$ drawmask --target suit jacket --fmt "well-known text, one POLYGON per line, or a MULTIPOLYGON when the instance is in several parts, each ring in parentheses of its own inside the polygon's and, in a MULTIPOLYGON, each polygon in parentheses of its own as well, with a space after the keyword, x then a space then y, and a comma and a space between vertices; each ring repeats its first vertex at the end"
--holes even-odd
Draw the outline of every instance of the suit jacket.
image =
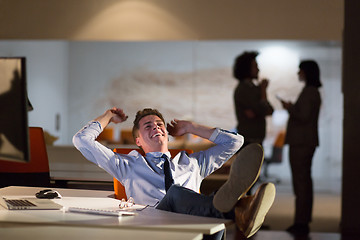
POLYGON ((310 86, 305 86, 296 102, 289 110, 289 117, 285 142, 290 145, 319 146, 318 129, 318 124, 319 112, 321 103, 321 99, 320 94, 317 87, 310 86))
POLYGON ((245 80, 241 82, 240 81, 234 92, 234 96, 235 110, 238 124, 237 125, 237 129, 238 133, 244 136, 245 141, 262 143, 265 136, 266 130, 266 121, 265 117, 271 112, 272 113, 273 109, 268 101, 261 100, 261 92, 260 87, 255 85, 251 80, 245 80), (248 118, 245 113, 245 110, 251 110, 255 114, 255 118, 248 118))

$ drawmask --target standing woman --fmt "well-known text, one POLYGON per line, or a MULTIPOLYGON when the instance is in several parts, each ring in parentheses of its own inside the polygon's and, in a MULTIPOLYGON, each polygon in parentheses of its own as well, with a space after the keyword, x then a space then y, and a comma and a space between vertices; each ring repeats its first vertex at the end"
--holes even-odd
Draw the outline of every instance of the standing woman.
POLYGON ((304 81, 305 85, 299 97, 295 103, 281 101, 283 106, 289 113, 289 117, 286 136, 285 143, 289 144, 289 155, 292 174, 293 189, 295 196, 295 213, 294 224, 286 230, 294 235, 304 234, 308 234, 310 230, 309 225, 312 219, 313 195, 313 184, 311 174, 312 159, 316 148, 319 144, 318 135, 318 121, 321 102, 321 97, 318 88, 322 85, 320 81, 320 71, 317 63, 312 60, 309 60, 300 62, 298 75, 300 81, 304 81))

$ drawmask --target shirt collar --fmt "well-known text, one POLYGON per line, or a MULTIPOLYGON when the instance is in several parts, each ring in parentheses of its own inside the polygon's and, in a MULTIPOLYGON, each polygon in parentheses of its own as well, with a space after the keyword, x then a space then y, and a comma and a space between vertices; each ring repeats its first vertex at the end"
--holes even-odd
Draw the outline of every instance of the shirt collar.
MULTIPOLYGON (((162 169, 163 168, 164 158, 162 158, 160 157, 164 154, 169 158, 167 159, 171 159, 171 157, 170 152, 163 153, 161 152, 148 152, 150 153, 146 153, 145 157, 148 162, 153 168, 155 165, 158 169, 162 169)), ((155 168, 154 170, 156 171, 155 168)))
POLYGON ((165 154, 170 160, 171 156, 171 155, 169 151, 165 153, 159 152, 152 152, 146 153, 146 155, 145 156, 150 159, 160 159, 163 154, 165 154))

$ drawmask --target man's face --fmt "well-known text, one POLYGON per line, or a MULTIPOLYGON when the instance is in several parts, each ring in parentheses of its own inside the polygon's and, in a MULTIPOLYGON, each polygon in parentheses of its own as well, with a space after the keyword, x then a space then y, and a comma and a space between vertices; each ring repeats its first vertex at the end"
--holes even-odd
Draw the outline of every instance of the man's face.
POLYGON ((139 121, 139 125, 138 136, 136 139, 136 144, 143 149, 145 153, 150 152, 158 152, 167 151, 168 145, 168 134, 164 123, 158 116, 154 115, 149 115, 144 117, 139 121))

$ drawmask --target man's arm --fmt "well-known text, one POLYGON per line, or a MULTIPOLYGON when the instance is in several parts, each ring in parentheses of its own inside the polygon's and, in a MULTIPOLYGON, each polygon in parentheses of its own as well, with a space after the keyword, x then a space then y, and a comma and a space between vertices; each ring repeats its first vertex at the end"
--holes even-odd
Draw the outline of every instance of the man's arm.
POLYGON ((170 135, 173 136, 181 136, 187 133, 190 133, 206 139, 210 138, 215 129, 216 128, 212 128, 195 123, 191 121, 188 121, 176 119, 172 120, 170 124, 167 124, 167 129, 170 135))
POLYGON ((123 159, 128 158, 127 155, 123 155, 115 154, 112 149, 109 148, 96 141, 97 136, 101 133, 104 128, 111 122, 118 123, 125 121, 127 118, 122 109, 113 108, 108 110, 103 114, 98 117, 90 122, 76 133, 73 137, 73 143, 76 148, 82 153, 85 158, 92 162, 96 164, 103 169, 113 176, 119 179, 126 175, 128 168, 124 166, 128 163, 128 161, 123 161, 123 159), (118 155, 115 158, 114 155, 118 155))
POLYGON ((192 153, 190 157, 197 160, 200 168, 200 175, 204 178, 219 168, 228 160, 239 150, 243 143, 245 139, 241 135, 220 129, 207 127, 190 121, 184 121, 175 119, 168 124, 167 129, 170 135, 175 136, 180 136, 187 133, 190 133, 209 140, 215 144, 211 147, 202 151, 192 153))
POLYGON ((204 178, 220 167, 238 151, 244 142, 244 137, 238 134, 233 133, 219 129, 209 127, 194 123, 194 122, 175 119, 167 125, 167 129, 170 135, 175 136, 180 136, 187 133, 190 133, 209 140, 216 144, 215 145, 203 151, 195 152, 190 157, 197 159, 200 169, 200 175, 204 178))
POLYGON ((266 89, 268 85, 268 80, 262 80, 259 84, 259 88, 255 88, 248 84, 243 84, 237 88, 236 88, 234 97, 237 117, 239 119, 243 119, 243 113, 247 119, 250 120, 255 118, 264 117, 273 113, 273 108, 269 102, 267 98, 266 89), (258 92, 260 89, 260 100, 258 97, 258 92))

